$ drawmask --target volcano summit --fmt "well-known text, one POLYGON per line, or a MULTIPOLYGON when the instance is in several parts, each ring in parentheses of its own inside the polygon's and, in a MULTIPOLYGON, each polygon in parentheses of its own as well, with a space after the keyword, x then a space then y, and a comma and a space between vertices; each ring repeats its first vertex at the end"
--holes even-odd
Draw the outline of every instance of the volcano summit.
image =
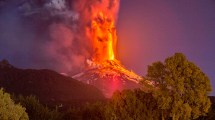
POLYGON ((85 71, 78 74, 72 77, 74 78, 88 84, 94 85, 102 91, 106 97, 111 97, 112 93, 117 90, 129 89, 140 88, 139 81, 143 79, 143 78, 130 71, 126 70, 117 60, 110 60, 100 64, 96 64, 91 61, 88 61, 88 62, 90 66, 85 71))

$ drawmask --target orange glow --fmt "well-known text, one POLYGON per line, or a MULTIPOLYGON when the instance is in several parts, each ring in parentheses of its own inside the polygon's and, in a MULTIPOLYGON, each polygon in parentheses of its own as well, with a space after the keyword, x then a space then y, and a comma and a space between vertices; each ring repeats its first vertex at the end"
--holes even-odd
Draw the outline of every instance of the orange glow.
POLYGON ((93 56, 92 58, 94 62, 98 62, 100 63, 109 60, 114 60, 116 56, 116 47, 117 39, 115 25, 116 15, 118 11, 119 4, 119 0, 115 0, 113 6, 110 8, 108 0, 107 0, 100 3, 99 1, 95 6, 90 9, 92 9, 91 20, 91 24, 89 28, 87 28, 87 34, 92 43, 93 51, 93 56))

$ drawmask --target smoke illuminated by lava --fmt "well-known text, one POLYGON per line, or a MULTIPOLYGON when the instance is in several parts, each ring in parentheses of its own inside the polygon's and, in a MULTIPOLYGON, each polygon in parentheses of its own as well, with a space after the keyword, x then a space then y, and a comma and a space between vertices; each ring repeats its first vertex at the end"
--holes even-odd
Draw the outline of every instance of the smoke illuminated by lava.
MULTIPOLYGON (((81 71, 85 69, 85 65, 90 66, 86 61, 91 61, 94 63, 99 64, 107 61, 108 60, 115 60, 116 56, 116 42, 117 44, 116 28, 115 28, 119 6, 120 0, 74 0, 70 2, 64 2, 60 5, 56 5, 48 4, 53 6, 52 7, 56 6, 62 6, 59 8, 64 9, 64 7, 68 6, 72 9, 65 8, 69 10, 62 12, 65 14, 59 13, 64 20, 59 23, 52 23, 49 28, 49 33, 52 39, 47 45, 46 50, 50 56, 62 65, 62 63, 64 68, 71 70, 81 71), (70 15, 72 17, 66 17, 70 15), (66 3, 66 5, 62 4, 66 3)), ((58 12, 52 11, 55 16, 59 14, 58 12)))
MULTIPOLYGON (((54 66, 57 66, 58 71, 74 74, 78 73, 84 70, 86 66, 90 66, 87 61, 91 61, 97 64, 104 62, 108 60, 114 60, 116 57, 116 42, 117 44, 116 28, 115 28, 119 6, 120 0, 66 0, 57 0, 58 2, 54 2, 55 0, 51 0, 52 2, 46 4, 44 10, 48 10, 51 14, 50 18, 49 18, 51 22, 48 26, 48 32, 50 39, 45 43, 43 48, 48 59, 48 60, 52 59, 54 66)), ((40 14, 43 14, 47 12, 41 11, 40 14)), ((26 15, 31 14, 29 13, 25 13, 26 15)))
POLYGON ((87 37, 90 41, 93 52, 92 60, 95 62, 103 62, 107 60, 113 60, 115 59, 116 51, 116 45, 117 39, 115 25, 117 17, 117 15, 119 7, 119 0, 78 0, 75 4, 75 8, 78 13, 81 13, 81 20, 83 17, 84 21, 83 21, 86 26, 86 31, 87 37))
MULTIPOLYGON (((45 0, 40 3, 34 2, 32 3, 27 0, 25 0, 18 8, 14 8, 14 10, 19 12, 12 14, 14 18, 19 17, 17 24, 24 27, 16 27, 19 28, 23 28, 20 31, 29 35, 35 35, 32 37, 26 37, 22 34, 18 34, 22 37, 15 38, 18 42, 26 44, 22 46, 29 46, 29 42, 33 45, 28 48, 30 49, 27 57, 33 62, 29 65, 36 66, 40 66, 40 68, 47 68, 52 69, 72 75, 79 73, 89 68, 93 68, 97 66, 111 66, 112 62, 107 63, 107 61, 115 61, 118 67, 110 67, 115 69, 119 67, 120 62, 116 61, 116 49, 117 39, 116 30, 115 25, 116 27, 117 16, 120 4, 120 0, 45 0), (28 42, 22 42, 22 40, 28 40, 28 42), (25 22, 25 25, 21 24, 25 22)), ((3 36, 2 40, 12 41, 11 37, 3 36)), ((18 55, 16 49, 11 56, 18 55)), ((4 29, 5 28, 12 28, 12 27, 5 25, 4 29)), ((21 47, 18 45, 17 49, 21 47)), ((12 33, 17 33, 16 31, 12 33)), ((9 20, 5 19, 5 21, 9 20)), ((7 33, 10 34, 11 32, 7 33)))

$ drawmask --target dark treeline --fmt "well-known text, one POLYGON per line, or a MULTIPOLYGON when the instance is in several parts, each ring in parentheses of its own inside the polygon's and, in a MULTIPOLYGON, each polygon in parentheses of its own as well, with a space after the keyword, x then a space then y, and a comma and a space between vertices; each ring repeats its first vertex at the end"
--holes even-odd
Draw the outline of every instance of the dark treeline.
MULTIPOLYGON (((25 109, 17 109, 17 107, 13 107, 13 111, 9 110, 4 112, 12 113, 10 112, 20 113, 20 120, 28 120, 26 119, 35 120, 41 119, 44 120, 122 120, 120 119, 129 120, 158 120, 162 118, 162 110, 158 106, 158 101, 153 97, 152 93, 147 93, 139 89, 134 90, 125 90, 121 92, 117 91, 113 94, 112 98, 106 101, 101 101, 96 103, 90 104, 80 107, 72 107, 68 109, 63 110, 57 107, 53 108, 48 107, 45 105, 41 104, 37 98, 33 96, 24 97, 22 96, 12 96, 11 99, 18 106, 25 109)), ((195 120, 213 120, 215 117, 215 104, 214 97, 210 97, 213 104, 210 109, 206 116, 201 116, 195 120)), ((7 118, 15 118, 18 115, 13 113, 14 114, 3 114, 11 116, 7 118)), ((6 118, 0 111, 0 118, 6 118)), ((170 115, 169 113, 166 113, 166 117, 170 115)), ((167 117, 164 119, 171 119, 171 117, 167 117)), ((182 120, 186 120, 185 118, 181 118, 182 120)))

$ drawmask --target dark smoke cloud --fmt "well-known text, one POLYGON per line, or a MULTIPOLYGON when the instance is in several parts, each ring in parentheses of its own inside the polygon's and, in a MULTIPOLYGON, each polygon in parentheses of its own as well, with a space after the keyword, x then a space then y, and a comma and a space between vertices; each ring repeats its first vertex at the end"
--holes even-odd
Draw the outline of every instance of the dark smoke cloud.
MULTIPOLYGON (((7 59, 13 64, 18 67, 31 68, 45 68, 57 70, 58 72, 62 72, 74 74, 82 70, 85 66, 86 59, 91 59, 93 52, 91 42, 88 37, 86 33, 86 28, 90 26, 92 10, 98 4, 108 4, 108 8, 110 11, 114 7, 117 0, 30 0, 32 1, 26 0, 19 1, 17 0, 10 0, 0 3, 0 59, 7 59)), ((118 13, 115 11, 114 16, 118 13)))

